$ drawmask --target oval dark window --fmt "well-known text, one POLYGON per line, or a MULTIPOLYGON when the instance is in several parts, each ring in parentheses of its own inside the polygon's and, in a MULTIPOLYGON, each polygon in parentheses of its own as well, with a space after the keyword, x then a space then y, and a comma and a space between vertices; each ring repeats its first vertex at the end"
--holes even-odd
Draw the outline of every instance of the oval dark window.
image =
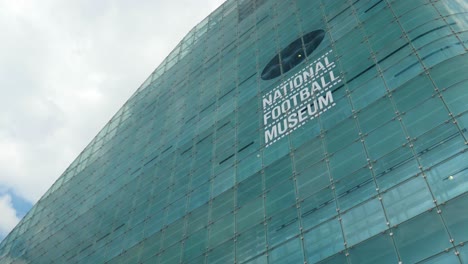
POLYGON ((324 30, 316 30, 309 33, 294 41, 285 48, 268 63, 265 67, 262 73, 261 78, 264 80, 269 80, 277 77, 281 75, 281 67, 283 68, 283 73, 287 72, 299 64, 305 59, 304 50, 302 46, 302 39, 304 40, 305 52, 308 57, 318 46, 319 46, 323 39, 325 35, 324 30), (281 66, 280 65, 281 60, 281 66))

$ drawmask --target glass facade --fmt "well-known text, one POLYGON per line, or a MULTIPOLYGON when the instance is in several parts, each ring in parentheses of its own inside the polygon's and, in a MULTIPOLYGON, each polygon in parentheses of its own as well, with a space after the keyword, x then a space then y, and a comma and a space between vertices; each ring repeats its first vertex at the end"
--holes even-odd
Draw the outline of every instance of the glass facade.
POLYGON ((468 1, 457 0, 228 0, 190 32, 132 96, 0 245, 0 263, 286 263, 468 263, 468 131, 468 1))

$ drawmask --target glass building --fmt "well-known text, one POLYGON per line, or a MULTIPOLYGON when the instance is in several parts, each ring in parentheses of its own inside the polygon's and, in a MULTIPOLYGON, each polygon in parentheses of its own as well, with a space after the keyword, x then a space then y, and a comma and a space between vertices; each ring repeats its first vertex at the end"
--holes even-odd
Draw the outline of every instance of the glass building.
POLYGON ((19 224, 0 245, 0 264, 45 263, 311 263, 468 263, 468 56, 468 1, 460 0, 228 0, 189 33, 105 126, 19 224))

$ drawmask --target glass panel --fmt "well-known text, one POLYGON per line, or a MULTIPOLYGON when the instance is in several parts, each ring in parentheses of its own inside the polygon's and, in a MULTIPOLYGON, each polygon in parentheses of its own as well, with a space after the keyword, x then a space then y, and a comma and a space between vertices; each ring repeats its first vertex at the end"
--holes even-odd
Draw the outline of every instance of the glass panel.
POLYGON ((303 258, 303 254, 301 244, 301 240, 296 238, 291 240, 284 244, 270 251, 269 259, 269 263, 302 263, 304 262, 303 258))
POLYGON ((216 197, 211 200, 211 219, 212 221, 217 219, 226 214, 229 213, 233 212, 234 208, 234 189, 230 189, 232 190, 227 191, 216 197))
POLYGON ((320 134, 320 127, 318 119, 314 119, 307 122, 303 125, 295 130, 291 135, 291 139, 292 145, 296 148, 297 148, 302 145, 306 142, 310 140, 314 141, 316 136, 320 134))
POLYGON ((462 262, 463 263, 464 263, 468 262, 468 247, 464 246, 456 248, 458 249, 460 254, 460 258, 462 262))
POLYGON ((167 227, 164 231, 163 246, 167 247, 181 240, 184 233, 185 232, 184 227, 185 223, 184 219, 180 219, 182 220, 179 220, 167 227))
POLYGON ((425 74, 421 74, 416 77, 410 81, 406 83, 397 89, 393 91, 392 96, 397 108, 401 112, 405 112, 409 110, 415 106, 420 104, 427 99, 432 96, 435 92, 434 87, 430 79, 425 74))
POLYGON ((266 250, 266 239, 265 228, 263 224, 260 224, 238 235, 236 239, 236 260, 241 263, 261 253, 266 250))
POLYGON ((366 107, 377 100, 383 97, 386 91, 385 86, 381 77, 378 76, 366 82, 366 84, 360 88, 356 90, 351 93, 351 98, 353 103, 354 109, 358 110, 362 109, 366 107))
POLYGON ((233 263, 235 258, 234 251, 234 242, 231 240, 227 242, 209 252, 207 258, 207 263, 219 264, 232 263, 233 263))
POLYGON ((396 225, 425 211, 426 210, 435 206, 431 195, 423 178, 421 177, 417 177, 383 193, 383 203, 391 225, 396 225))
POLYGON ((294 151, 295 168, 298 172, 302 171, 306 168, 319 161, 324 158, 324 151, 322 143, 322 140, 318 138, 313 139, 294 151))
POLYGON ((335 218, 313 229, 304 235, 305 251, 306 251, 307 261, 311 263, 315 263, 344 249, 344 242, 340 225, 340 223, 337 218, 335 218))
POLYGON ((337 210, 332 189, 326 188, 305 199, 301 204, 301 213, 303 228, 305 231, 337 215, 337 210))
POLYGON ((236 218, 237 224, 237 232, 240 232, 264 220, 264 213, 263 198, 261 197, 254 200, 242 207, 238 209, 236 218))
POLYGON ((461 115, 457 116, 456 120, 460 125, 463 128, 462 131, 464 135, 464 138, 468 139, 468 111, 461 115))
POLYGON ((181 244, 179 243, 177 244, 164 250, 159 257, 159 263, 164 264, 176 263, 180 261, 180 257, 181 244))
POLYGON ((438 64, 429 70, 432 78, 436 84, 439 89, 448 88, 464 79, 459 77, 464 76, 467 71, 468 67, 466 63, 466 54, 464 55, 455 57, 438 64))
POLYGON ((303 199, 315 193, 324 188, 330 184, 330 179, 328 173, 328 167, 326 162, 319 162, 306 169, 301 173, 296 176, 297 183, 299 195, 300 198, 303 199))
POLYGON ((330 164, 331 172, 333 179, 337 180, 361 168, 366 165, 366 158, 363 147, 361 142, 357 142, 336 153, 331 156, 330 160, 330 164))
POLYGON ((427 171, 427 180, 436 199, 440 203, 445 202, 461 194, 465 193, 468 189, 468 166, 460 166, 460 164, 468 164, 468 153, 465 152, 454 156, 427 171))
POLYGON ((361 243, 354 246, 349 250, 350 256, 352 263, 367 264, 372 264, 376 263, 389 264, 398 263, 398 257, 396 253, 395 249, 393 245, 392 239, 388 232, 385 232, 369 239, 361 243))
POLYGON ((407 141, 404 133, 398 120, 393 120, 378 129, 369 134, 365 139, 366 145, 369 152, 369 156, 373 158, 373 159, 377 159, 403 145, 407 141))
POLYGON ((268 229, 268 245, 273 246, 278 244, 298 234, 299 232, 299 223, 298 218, 297 211, 295 207, 291 207, 269 218, 267 225, 268 229))
POLYGON ((463 47, 459 41, 455 36, 451 35, 434 41, 420 48, 418 51, 424 63, 428 67, 432 67, 443 61, 455 56, 460 55, 466 52, 463 47))
POLYGON ((446 250, 445 252, 441 253, 438 255, 430 258, 419 263, 426 264, 430 264, 449 263, 460 263, 458 257, 455 255, 454 250, 450 249, 451 250, 446 250))
POLYGON ((450 87, 442 93, 443 97, 443 98, 451 112, 456 114, 464 112, 468 110, 468 107, 466 103, 468 100, 468 96, 465 90, 467 86, 468 80, 467 81, 463 81, 456 84, 450 87))
POLYGON ((419 74, 423 71, 422 65, 419 62, 417 57, 412 54, 403 53, 400 55, 402 59, 392 66, 387 69, 383 73, 385 79, 389 89, 394 89, 400 86, 413 78, 419 74))
POLYGON ((439 216, 435 210, 424 213, 398 226, 394 231, 394 236, 395 242, 400 254, 403 263, 415 263, 422 260, 428 256, 436 254, 451 246, 449 239, 439 216))
POLYGON ((263 188, 262 179, 261 174, 256 174, 251 177, 250 177, 246 180, 239 183, 237 187, 237 206, 240 207, 244 206, 246 203, 258 197, 262 194, 263 188))
POLYGON ((160 249, 161 243, 161 233, 156 233, 156 234, 148 238, 143 241, 143 250, 141 254, 141 259, 144 260, 151 258, 156 256, 160 249))
POLYGON ((379 187, 382 191, 392 187, 405 180, 415 175, 421 171, 418 168, 419 165, 416 161, 410 149, 406 147, 402 147, 386 155, 375 162, 373 168, 377 176, 376 175, 377 182, 379 187))
POLYGON ((242 262, 240 263, 251 264, 268 264, 267 257, 267 255, 262 255, 246 262, 242 262))
POLYGON ((341 211, 346 210, 356 205, 369 199, 377 194, 375 184, 370 169, 364 168, 355 173, 350 175, 335 182, 336 189, 336 193, 339 203, 339 207, 341 211))
POLYGON ((455 239, 454 243, 457 244, 468 241, 468 229, 466 223, 468 223, 468 214, 462 212, 466 212, 466 203, 468 200, 468 195, 464 193, 464 195, 452 200, 441 206, 442 214, 444 218, 446 224, 451 235, 455 239))
POLYGON ((214 222, 212 225, 208 226, 209 232, 209 242, 208 244, 210 248, 212 248, 232 237, 234 236, 234 229, 235 231, 234 222, 234 215, 232 214, 228 214, 228 215, 214 222))
POLYGON ((348 119, 331 129, 326 132, 325 136, 326 140, 325 140, 327 148, 328 153, 333 153, 349 145, 357 139, 359 138, 358 133, 354 119, 348 119))
POLYGON ((267 216, 273 215, 282 210, 295 204, 296 198, 295 200, 295 195, 294 184, 292 180, 288 180, 283 182, 274 188, 270 190, 266 193, 265 205, 266 211, 267 216))
POLYGON ((262 166, 262 163, 261 154, 257 153, 254 153, 254 154, 247 157, 239 161, 239 163, 237 167, 237 181, 242 181, 246 179, 253 174, 261 170, 262 166))
POLYGON ((205 227, 208 222, 208 208, 209 210, 208 204, 206 204, 188 214, 187 229, 187 233, 190 234, 199 229, 203 227, 205 227))
MULTIPOLYGON (((458 132, 455 132, 438 142, 432 145, 431 146, 432 140, 427 140, 427 142, 430 147, 424 150, 419 153, 421 155, 419 159, 421 163, 425 168, 429 168, 447 159, 455 153, 462 151, 464 148, 464 140, 458 132)), ((428 133, 428 136, 433 135, 435 131, 431 131, 431 133, 428 133)), ((436 140, 441 138, 435 137, 436 140)), ((450 133, 450 130, 445 131, 450 133)), ((443 129, 443 126, 439 127, 443 129)))
POLYGON ((385 216, 380 202, 377 198, 365 203, 342 214, 342 220, 344 233, 346 240, 348 246, 351 246, 377 234, 381 232, 387 228, 385 216))
POLYGON ((292 168, 291 159, 289 155, 288 155, 283 158, 277 161, 273 164, 269 166, 264 169, 265 175, 265 185, 267 189, 269 189, 279 183, 289 178, 292 174, 292 168))
POLYGON ((338 253, 322 261, 316 263, 319 264, 337 264, 348 263, 346 255, 343 253, 338 253))
POLYGON ((388 98, 384 97, 360 111, 358 114, 358 118, 360 126, 363 132, 367 133, 376 128, 386 123, 390 120, 395 116, 395 112, 391 103, 388 98))
POLYGON ((320 115, 322 123, 323 129, 329 129, 333 127, 347 118, 351 116, 352 112, 352 108, 347 97, 344 97, 340 99, 335 99, 336 104, 333 108, 332 107, 333 111, 327 111, 320 115))
POLYGON ((187 261, 194 258, 194 257, 202 255, 205 250, 207 246, 207 228, 206 230, 205 228, 198 231, 191 235, 184 241, 183 258, 184 261, 187 261))
POLYGON ((403 117, 404 122, 409 134, 414 137, 415 137, 431 129, 435 126, 442 123, 449 118, 448 113, 444 107, 443 103, 438 99, 429 99, 422 104, 411 110, 406 113, 403 117))

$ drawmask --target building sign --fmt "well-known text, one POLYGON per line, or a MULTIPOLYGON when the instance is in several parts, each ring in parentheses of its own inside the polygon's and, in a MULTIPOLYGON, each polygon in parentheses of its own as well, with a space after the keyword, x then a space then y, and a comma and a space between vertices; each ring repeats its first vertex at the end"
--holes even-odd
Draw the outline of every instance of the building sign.
POLYGON ((341 82, 340 76, 335 69, 335 62, 331 60, 331 50, 330 50, 263 96, 262 100, 265 143, 267 147, 299 128, 309 121, 315 118, 335 105, 331 88, 341 82))

